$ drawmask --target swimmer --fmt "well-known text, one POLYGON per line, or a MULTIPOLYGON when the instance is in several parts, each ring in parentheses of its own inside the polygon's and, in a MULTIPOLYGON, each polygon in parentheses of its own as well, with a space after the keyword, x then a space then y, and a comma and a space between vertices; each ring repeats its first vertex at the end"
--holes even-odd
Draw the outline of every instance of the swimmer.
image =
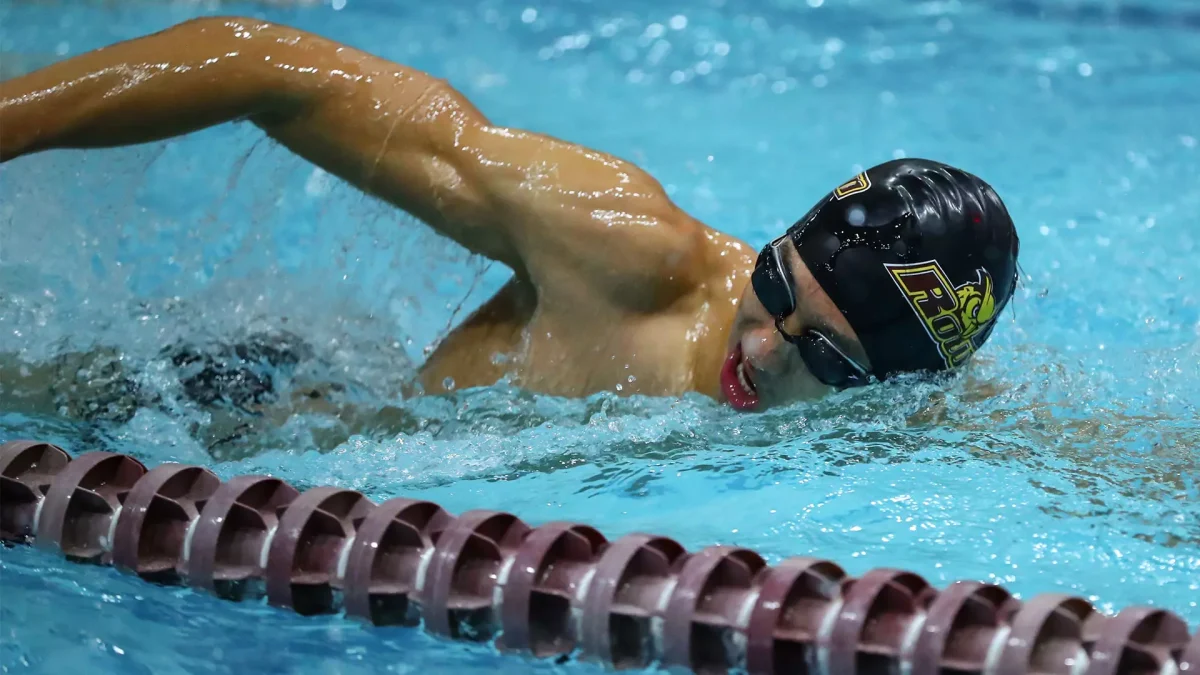
POLYGON ((54 149, 108 147, 153 142, 227 122, 248 121, 295 154, 413 216, 465 248, 510 267, 512 280, 447 336, 417 374, 425 393, 492 384, 503 378, 524 389, 571 398, 606 390, 663 397, 699 392, 744 411, 756 411, 912 373, 955 371, 968 364, 988 338, 1016 288, 1019 241, 1013 222, 997 193, 978 176, 934 160, 902 159, 873 166, 832 189, 786 231, 759 251, 698 221, 677 207, 655 179, 628 161, 543 134, 495 125, 444 80, 301 30, 253 18, 201 18, 67 59, 0 84, 0 162, 54 149))

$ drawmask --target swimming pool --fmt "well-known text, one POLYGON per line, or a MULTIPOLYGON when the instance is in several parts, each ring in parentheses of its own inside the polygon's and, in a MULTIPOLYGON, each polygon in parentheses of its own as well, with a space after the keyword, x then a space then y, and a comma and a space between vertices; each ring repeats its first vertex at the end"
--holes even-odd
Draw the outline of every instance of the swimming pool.
MULTIPOLYGON (((0 45, 7 68, 18 70, 207 13, 258 14, 322 33, 448 78, 497 122, 550 132, 633 159, 659 177, 681 205, 706 222, 760 245, 856 168, 901 155, 941 158, 985 176, 1004 197, 1023 235, 1023 285, 972 380, 945 391, 892 386, 752 416, 737 415, 700 398, 557 400, 498 387, 393 403, 401 420, 394 436, 353 438, 326 453, 313 451, 328 419, 291 419, 264 451, 215 463, 187 432, 193 411, 145 411, 116 426, 87 427, 59 418, 0 413, 0 437, 57 441, 75 453, 106 446, 151 463, 178 461, 209 464, 221 477, 270 472, 299 486, 334 485, 361 490, 376 501, 400 494, 434 500, 453 512, 500 507, 534 523, 563 518, 593 524, 611 537, 637 530, 668 534, 693 549, 715 542, 743 545, 774 557, 812 553, 838 561, 854 575, 879 565, 913 569, 938 586, 962 577, 996 581, 1021 594, 1069 590, 1110 611, 1137 602, 1172 608, 1194 627, 1200 622, 1200 287, 1195 214, 1200 206, 1200 72, 1195 13, 1185 2, 1079 3, 1041 11, 1035 3, 840 1, 783 3, 452 3, 447 6, 358 0, 294 9, 238 4, 203 9, 191 4, 56 5, 0 2, 0 45)), ((224 338, 250 326, 284 327, 303 336, 370 400, 389 393, 451 320, 479 302, 506 278, 403 217, 361 197, 244 129, 229 127, 143 148, 34 156, 0 167, 0 352, 21 351, 31 362, 94 343, 119 346, 167 394, 178 384, 152 367, 163 343, 224 338)), ((497 656, 490 648, 442 644, 416 631, 365 628, 334 618, 305 619, 252 604, 233 605, 187 591, 152 587, 109 570, 78 567, 34 551, 13 548, 0 554, 0 665, 13 672, 240 672, 250 669, 315 672, 554 670, 556 666, 497 656)))

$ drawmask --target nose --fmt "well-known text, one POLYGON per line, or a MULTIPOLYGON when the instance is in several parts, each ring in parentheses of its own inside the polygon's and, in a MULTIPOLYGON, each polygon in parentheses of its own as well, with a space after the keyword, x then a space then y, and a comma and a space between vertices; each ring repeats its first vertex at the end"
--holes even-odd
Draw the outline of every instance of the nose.
POLYGON ((785 355, 780 347, 783 342, 773 324, 767 323, 755 327, 745 332, 742 341, 743 356, 757 372, 778 373, 785 367, 785 355))

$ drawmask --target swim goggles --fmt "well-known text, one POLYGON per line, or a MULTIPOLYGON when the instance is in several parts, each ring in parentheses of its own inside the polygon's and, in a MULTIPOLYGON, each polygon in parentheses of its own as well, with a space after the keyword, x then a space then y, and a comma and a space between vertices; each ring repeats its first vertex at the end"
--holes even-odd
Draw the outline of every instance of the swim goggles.
POLYGON ((816 329, 808 329, 799 335, 790 334, 784 328, 782 321, 796 311, 795 280, 788 266, 784 263, 779 250, 787 240, 798 234, 798 230, 784 235, 764 247, 758 257, 751 277, 752 287, 762 305, 774 317, 776 328, 783 338, 796 347, 802 360, 813 376, 825 385, 841 389, 862 386, 869 384, 869 371, 849 356, 824 334, 816 329))

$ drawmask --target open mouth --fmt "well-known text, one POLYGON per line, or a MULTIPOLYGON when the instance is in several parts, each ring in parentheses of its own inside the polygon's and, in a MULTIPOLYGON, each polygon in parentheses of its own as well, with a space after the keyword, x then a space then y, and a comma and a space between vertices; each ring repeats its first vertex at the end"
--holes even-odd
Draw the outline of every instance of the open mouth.
POLYGON ((735 409, 742 410, 748 410, 756 408, 760 402, 756 387, 743 357, 742 347, 739 342, 727 357, 721 372, 721 386, 726 398, 735 409))

